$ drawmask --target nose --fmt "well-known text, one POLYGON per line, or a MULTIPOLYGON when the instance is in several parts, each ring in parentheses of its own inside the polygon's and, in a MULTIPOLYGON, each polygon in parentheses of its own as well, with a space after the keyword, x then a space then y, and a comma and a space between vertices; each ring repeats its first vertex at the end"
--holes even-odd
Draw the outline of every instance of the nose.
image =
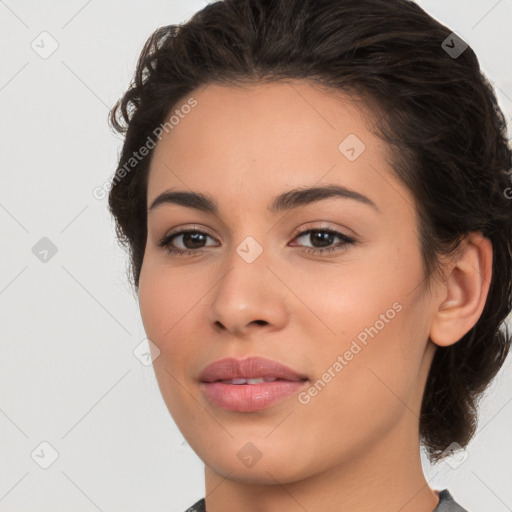
POLYGON ((255 331, 263 329, 272 331, 282 329, 286 323, 288 318, 287 305, 288 289, 276 275, 276 270, 271 268, 272 264, 264 251, 253 261, 247 259, 242 251, 234 251, 225 261, 221 270, 222 276, 212 292, 213 298, 208 310, 209 321, 213 328, 220 331, 225 330, 237 337, 248 337, 255 331))

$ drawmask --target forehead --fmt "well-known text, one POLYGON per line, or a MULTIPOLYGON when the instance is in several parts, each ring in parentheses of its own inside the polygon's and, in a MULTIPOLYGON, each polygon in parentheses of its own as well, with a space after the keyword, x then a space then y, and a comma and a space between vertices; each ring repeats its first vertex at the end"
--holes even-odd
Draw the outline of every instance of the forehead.
POLYGON ((285 188, 309 186, 326 181, 353 188, 363 188, 370 196, 373 188, 382 187, 382 180, 393 180, 387 160, 389 153, 385 143, 371 131, 370 118, 360 100, 331 91, 322 90, 306 82, 278 82, 240 87, 209 84, 196 90, 173 107, 175 122, 158 143, 152 157, 148 186, 148 203, 162 191, 175 188, 205 191, 214 196, 229 197, 232 202, 254 203, 285 188), (195 107, 180 109, 191 97, 195 103, 195 107))
POLYGON ((192 153, 186 156, 197 155, 198 143, 201 142, 201 149, 223 153, 226 148, 230 154, 245 154, 249 151, 258 152, 261 156, 271 149, 276 150, 281 148, 299 150, 301 145, 306 153, 310 146, 325 139, 325 148, 333 143, 336 150, 339 137, 353 133, 370 143, 379 143, 368 127, 368 116, 364 116, 359 107, 365 107, 361 100, 337 92, 322 90, 307 82, 276 82, 247 85, 242 87, 211 84, 200 87, 178 102, 171 113, 179 114, 182 109, 188 113, 173 116, 173 122, 163 134, 162 142, 155 151, 154 158, 158 158, 158 153, 165 152, 165 147, 192 153), (185 107, 190 98, 195 99, 195 106, 191 108, 185 107), (304 146, 304 138, 309 139, 311 144, 304 146))

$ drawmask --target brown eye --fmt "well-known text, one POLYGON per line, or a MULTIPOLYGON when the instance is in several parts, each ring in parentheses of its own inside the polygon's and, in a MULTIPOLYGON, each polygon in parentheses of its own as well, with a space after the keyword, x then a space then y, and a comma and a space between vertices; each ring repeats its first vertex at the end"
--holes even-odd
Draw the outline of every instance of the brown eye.
POLYGON ((312 243, 312 247, 305 247, 307 253, 324 253, 342 250, 346 249, 348 245, 356 243, 354 239, 334 230, 328 229, 310 229, 300 233, 296 236, 295 240, 302 238, 312 243), (340 239, 342 241, 333 247, 332 245, 336 239, 340 239))
POLYGON ((205 247, 206 239, 211 237, 206 233, 195 230, 186 230, 168 235, 161 239, 158 245, 172 254, 190 254, 197 253, 205 247), (181 242, 177 242, 184 247, 176 247, 174 240, 180 240, 181 237, 181 242))

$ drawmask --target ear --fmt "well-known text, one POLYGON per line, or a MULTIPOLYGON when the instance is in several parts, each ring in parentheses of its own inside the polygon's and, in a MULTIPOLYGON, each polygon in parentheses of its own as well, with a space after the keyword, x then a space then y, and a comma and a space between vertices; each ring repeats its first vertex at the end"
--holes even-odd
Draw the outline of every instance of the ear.
POLYGON ((469 234, 463 239, 456 261, 450 263, 446 281, 441 286, 439 295, 440 299, 436 304, 430 332, 430 339, 438 346, 449 346, 460 340, 477 322, 484 308, 490 285, 492 274, 492 246, 491 241, 479 232, 469 234))

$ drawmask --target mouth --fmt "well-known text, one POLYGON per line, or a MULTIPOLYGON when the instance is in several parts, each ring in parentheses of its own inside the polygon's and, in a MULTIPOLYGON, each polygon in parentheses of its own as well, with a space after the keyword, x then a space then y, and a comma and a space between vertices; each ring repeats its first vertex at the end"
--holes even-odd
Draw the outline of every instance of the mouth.
POLYGON ((268 408, 281 402, 295 394, 305 387, 309 381, 307 377, 276 361, 256 357, 239 360, 230 358, 217 361, 206 367, 200 375, 200 387, 206 399, 213 405, 232 412, 253 412, 268 408))
POLYGON ((250 357, 243 359, 227 358, 215 361, 204 368, 199 376, 201 382, 209 383, 219 381, 236 381, 231 383, 239 383, 241 384, 250 383, 256 379, 263 379, 267 381, 279 380, 294 381, 307 380, 307 376, 296 371, 283 364, 273 360, 260 357, 250 357))
MULTIPOLYGON (((219 382, 227 384, 235 385, 239 385, 250 384, 248 385, 260 384, 264 382, 274 382, 278 381, 287 382, 297 382, 295 381, 291 381, 286 379, 282 379, 274 377, 261 377, 257 378, 240 378, 221 380, 217 380, 213 382, 219 382)), ((299 379, 302 380, 307 380, 305 379, 299 379)))

